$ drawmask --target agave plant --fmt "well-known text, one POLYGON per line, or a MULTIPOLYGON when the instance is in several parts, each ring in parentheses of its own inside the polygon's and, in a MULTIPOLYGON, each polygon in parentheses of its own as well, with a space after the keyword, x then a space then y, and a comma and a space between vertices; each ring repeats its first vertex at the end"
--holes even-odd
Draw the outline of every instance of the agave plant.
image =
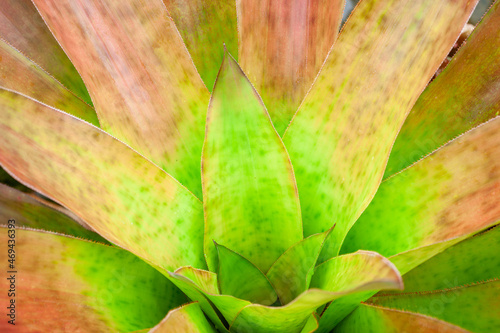
POLYGON ((1 279, 2 332, 269 332, 492 332, 500 329, 500 222, 500 2, 495 3, 441 73, 429 83, 457 40, 478 0, 362 0, 338 34, 344 3, 339 0, 219 0, 4 0, 0 5, 0 164, 10 175, 29 189, 25 192, 0 184, 1 262, 8 276, 1 279))

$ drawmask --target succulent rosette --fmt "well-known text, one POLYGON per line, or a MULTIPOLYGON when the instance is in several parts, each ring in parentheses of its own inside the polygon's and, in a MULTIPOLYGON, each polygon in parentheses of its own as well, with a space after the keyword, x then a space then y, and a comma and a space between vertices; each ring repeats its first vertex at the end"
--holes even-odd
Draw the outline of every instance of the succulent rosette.
POLYGON ((1 262, 15 270, 15 296, 6 293, 13 282, 2 277, 2 309, 15 302, 15 317, 3 316, 0 329, 6 332, 411 332, 492 332, 500 330, 500 183, 500 6, 497 0, 462 45, 455 45, 478 0, 361 0, 339 32, 344 2, 340 0, 4 0, 0 5, 0 163, 4 170, 0 187, 1 262), (447 66, 435 75, 452 48, 460 46, 447 66))

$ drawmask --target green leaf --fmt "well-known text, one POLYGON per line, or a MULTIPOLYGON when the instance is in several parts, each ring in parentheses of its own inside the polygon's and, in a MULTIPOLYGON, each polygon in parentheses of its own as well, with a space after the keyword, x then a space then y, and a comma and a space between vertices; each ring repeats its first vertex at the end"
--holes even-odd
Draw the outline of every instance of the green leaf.
POLYGON ((203 212, 201 202, 169 175, 128 147, 99 129, 69 115, 36 102, 19 94, 0 89, 0 131, 0 164, 24 184, 65 206, 105 238, 163 269, 174 269, 186 264, 198 267, 205 267, 203 252, 203 212))
POLYGON ((443 321, 416 313, 391 309, 372 305, 363 304, 340 324, 336 327, 335 332, 346 333, 354 332, 375 333, 398 333, 402 332, 423 333, 433 332, 448 333, 467 333, 466 330, 443 321))
POLYGON ((500 103, 500 95, 497 88, 500 83, 500 20, 500 2, 497 1, 474 30, 466 42, 457 52, 444 70, 426 89, 419 98, 405 122, 392 149, 384 177, 385 178, 405 168, 452 139, 489 119, 499 115, 500 103))
POLYGON ((311 283, 312 288, 306 291, 300 295, 293 301, 284 306, 278 307, 271 307, 255 304, 248 305, 242 309, 230 327, 230 332, 246 332, 251 329, 260 332, 285 332, 289 333, 300 332, 313 312, 320 306, 336 299, 374 290, 389 288, 402 288, 402 282, 398 272, 390 262, 376 254, 370 253, 358 253, 358 254, 343 256, 334 258, 317 267, 311 283), (314 289, 318 287, 323 289, 314 289))
POLYGON ((348 295, 333 301, 326 309, 321 316, 319 323, 319 328, 318 332, 328 332, 359 305, 361 302, 366 300, 376 293, 380 289, 403 289, 403 284, 402 279, 396 268, 389 260, 374 252, 363 251, 359 251, 355 253, 333 258, 317 266, 310 286, 326 290, 332 290, 336 288, 340 285, 346 288, 353 288, 357 285, 362 283, 369 284, 370 288, 364 288, 363 292, 355 293, 348 295))
MULTIPOLYGON (((451 247, 415 268, 403 276, 405 286, 404 293, 413 292, 420 292, 441 289, 447 289, 459 286, 500 277, 500 231, 500 227, 497 226, 492 229, 486 231, 480 234, 465 240, 451 247)), ((388 291, 383 294, 391 294, 396 293, 388 291)))
POLYGON ((500 307, 500 282, 498 278, 489 281, 447 289, 428 292, 384 296, 371 298, 369 303, 383 306, 417 312, 426 315, 441 319, 474 332, 492 332, 497 331, 500 326, 500 316, 498 316, 498 310, 500 307))
POLYGON ((4 40, 49 73, 71 91, 81 98, 87 103, 92 104, 91 100, 84 83, 68 57, 56 40, 33 4, 31 0, 3 0, 0 9, 0 16, 2 17, 0 25, 0 34, 4 40))
POLYGON ((330 233, 332 229, 323 233, 312 235, 295 244, 279 257, 277 261, 273 264, 267 273, 267 277, 276 291, 282 305, 289 303, 303 292, 308 289, 318 257, 325 239, 330 233))
POLYGON ((218 328, 223 331, 227 331, 226 326, 229 326, 228 323, 232 322, 241 309, 247 305, 252 303, 229 295, 222 295, 211 293, 205 288, 208 282, 199 283, 205 279, 214 279, 210 275, 215 276, 215 273, 196 269, 189 267, 184 267, 173 273, 169 273, 170 280, 191 299, 198 302, 205 313, 218 328), (194 275, 196 279, 191 279, 194 275))
POLYGON ((336 223, 331 240, 325 247, 325 259, 337 254, 348 231, 375 194, 383 174, 392 144, 408 112, 454 43, 477 1, 461 0, 417 0, 413 1, 377 0, 364 0, 358 4, 345 25, 313 85, 298 110, 283 139, 290 155, 296 175, 301 202, 305 236, 324 231, 336 223))
POLYGON ((0 86, 26 95, 48 105, 64 111, 98 126, 100 126, 94 109, 65 87, 36 64, 31 61, 18 51, 2 40, 0 40, 0 70, 2 74, 0 77, 0 86))
POLYGON ((318 327, 318 316, 314 313, 310 315, 310 316, 301 332, 302 333, 312 333, 316 331, 318 327))
POLYGON ((77 219, 72 213, 61 207, 54 205, 49 206, 43 203, 35 197, 4 185, 0 183, 0 223, 4 225, 11 219, 15 219, 17 227, 18 226, 60 233, 85 239, 108 244, 106 240, 94 232, 83 226, 76 221, 77 219))
POLYGON ((102 129, 128 144, 177 179, 201 199, 200 157, 202 149, 206 111, 209 95, 174 24, 161 0, 129 0, 125 1, 105 0, 74 1, 70 0, 33 0, 36 6, 59 42, 65 50, 82 76, 92 97, 102 129))
MULTIPOLYGON (((500 166, 500 116, 458 138, 405 171, 390 178, 381 185, 374 200, 356 223, 346 238, 342 252, 346 253, 359 249, 364 249, 376 251, 387 257, 406 251, 450 240, 457 239, 456 243, 462 238, 494 225, 500 221, 500 175, 498 171, 500 166)), ((426 249, 419 251, 420 261, 415 253, 406 254, 406 261, 413 261, 418 265, 430 257, 426 249)), ((400 257, 397 267, 404 273, 416 266, 407 265, 400 257)), ((455 242, 448 242, 450 247, 455 242)))
MULTIPOLYGON (((89 332, 127 332, 153 326, 160 321, 169 310, 186 302, 185 296, 163 276, 154 269, 132 254, 118 248, 49 233, 15 228, 15 248, 16 259, 13 263, 16 277, 16 329, 23 332, 55 332, 59 331, 72 332, 82 331, 89 332)), ((7 228, 3 227, 0 231, 0 243, 5 246, 4 251, 0 251, 0 258, 7 270, 8 256, 7 246, 11 232, 7 233, 7 228)), ((0 282, 0 286, 5 292, 0 294, 0 301, 7 306, 9 300, 8 293, 10 282, 7 278, 11 273, 6 273, 0 282)), ((0 329, 5 332, 10 330, 6 320, 1 320, 0 329)))
POLYGON ((159 324, 149 331, 151 333, 188 333, 197 332, 204 333, 217 332, 206 319, 198 303, 189 303, 178 308, 171 310, 163 320, 159 324))
POLYGON ((208 111, 206 134, 202 160, 203 191, 205 214, 205 252, 210 270, 215 271, 217 254, 213 241, 224 245, 242 255, 264 272, 291 246, 302 239, 302 226, 299 201, 292 167, 287 153, 279 136, 274 129, 264 106, 258 95, 233 58, 226 54, 215 85, 208 111))
POLYGON ((199 73, 207 88, 211 91, 214 85, 219 66, 223 58, 223 50, 222 45, 226 46, 231 54, 237 55, 238 49, 238 32, 237 27, 236 4, 235 0, 163 0, 178 29, 195 64, 199 73))
POLYGON ((324 0, 315 1, 301 0, 283 2, 268 0, 236 0, 238 15, 239 47, 239 62, 251 81, 256 87, 269 111, 271 117, 278 133, 282 134, 288 125, 319 71, 328 53, 337 37, 342 17, 342 13, 345 1, 341 0, 328 1, 324 0))
POLYGON ((266 275, 258 269, 255 265, 245 258, 222 245, 216 244, 218 255, 218 281, 222 295, 223 294, 231 295, 240 299, 247 300, 253 303, 268 305, 275 303, 277 299, 277 295, 266 275))

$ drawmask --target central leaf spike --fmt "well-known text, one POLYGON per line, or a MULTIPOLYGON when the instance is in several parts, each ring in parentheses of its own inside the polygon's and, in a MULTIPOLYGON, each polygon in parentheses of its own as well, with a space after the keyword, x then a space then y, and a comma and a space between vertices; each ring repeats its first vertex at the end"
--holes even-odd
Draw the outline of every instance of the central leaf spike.
POLYGON ((245 257, 262 271, 266 272, 282 253, 303 238, 299 201, 293 170, 288 155, 281 139, 274 128, 262 100, 236 62, 226 51, 225 56, 216 81, 208 110, 205 140, 202 161, 202 175, 205 218, 205 241, 204 248, 210 270, 214 271, 217 266, 217 253, 212 240, 223 244, 245 257))

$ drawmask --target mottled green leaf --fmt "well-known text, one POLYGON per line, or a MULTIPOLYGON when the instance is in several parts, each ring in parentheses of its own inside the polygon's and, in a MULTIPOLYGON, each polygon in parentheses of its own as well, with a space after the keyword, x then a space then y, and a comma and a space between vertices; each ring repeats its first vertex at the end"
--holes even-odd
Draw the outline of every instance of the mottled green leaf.
MULTIPOLYGON (((500 118, 496 118, 458 138, 405 171, 390 178, 381 185, 373 201, 356 223, 346 238, 342 252, 345 253, 361 249, 376 251, 387 257, 409 250, 434 244, 467 236, 497 223, 500 219, 500 148, 500 118)), ((397 267, 404 273, 414 267, 402 267, 404 261, 399 260, 397 267)), ((427 250, 423 250, 420 254, 422 260, 428 259, 427 250)), ((416 260, 415 253, 409 253, 407 259, 416 260)), ((455 243, 449 242, 450 247, 455 243)))
POLYGON ((392 149, 385 173, 385 178, 405 168, 452 139, 474 127, 499 114, 500 106, 500 95, 499 91, 500 83, 500 2, 497 1, 474 30, 470 37, 458 51, 444 70, 426 89, 419 98, 405 122, 392 149))
POLYGON ((352 254, 335 257, 317 266, 311 282, 311 286, 325 290, 331 290, 338 287, 338 285, 349 286, 352 284, 358 284, 362 281, 372 284, 370 288, 365 288, 364 292, 354 293, 343 297, 333 301, 323 313, 320 319, 318 332, 328 332, 359 305, 363 301, 367 300, 380 289, 403 289, 403 284, 402 279, 399 273, 395 267, 389 260, 374 252, 361 251, 352 254))
POLYGON ((48 105, 64 111, 98 126, 100 126, 94 109, 65 87, 41 68, 7 43, 0 39, 0 86, 26 95, 48 105))
POLYGON ((256 87, 268 109, 274 124, 279 134, 283 133, 319 71, 328 53, 337 37, 342 16, 345 0, 297 0, 291 1, 253 0, 237 0, 239 42, 239 62, 251 81, 256 87))
POLYGON ((194 332, 204 333, 217 332, 206 319, 198 303, 189 303, 178 308, 171 310, 163 320, 159 324, 149 331, 151 333, 196 333, 194 332))
POLYGON ((264 272, 291 246, 302 238, 302 226, 299 201, 292 167, 287 153, 279 136, 274 129, 262 101, 233 58, 226 54, 215 85, 208 111, 206 134, 202 162, 203 191, 205 214, 205 252, 209 267, 213 272, 216 266, 217 255, 213 241, 223 244, 246 258, 264 272))
POLYGON ((205 267, 203 252, 203 212, 201 202, 168 174, 119 141, 93 126, 69 115, 10 91, 0 90, 0 163, 6 169, 24 184, 53 199, 69 209, 105 238, 164 269, 174 269, 186 264, 198 267, 205 267))
POLYGON ((311 283, 312 288, 299 295, 295 300, 282 307, 271 307, 255 304, 244 307, 233 322, 230 329, 231 332, 246 332, 251 329, 260 332, 285 332, 289 333, 300 332, 308 320, 310 315, 320 306, 341 297, 349 297, 358 293, 364 293, 371 290, 401 288, 402 282, 398 272, 389 261, 376 254, 367 252, 337 257, 332 259, 317 267, 311 283))
POLYGON ((35 197, 4 185, 0 183, 0 224, 6 225, 8 220, 13 219, 16 221, 16 225, 29 228, 40 229, 104 243, 108 243, 104 238, 78 223, 75 219, 78 219, 72 213, 61 207, 60 208, 55 205, 48 205, 43 203, 35 197))
POLYGON ((277 295, 266 275, 247 259, 222 245, 216 244, 218 255, 218 271, 217 275, 221 293, 229 295, 255 303, 270 305, 276 302, 277 295))
POLYGON ((194 301, 198 301, 203 310, 211 320, 220 330, 227 331, 224 325, 232 322, 241 309, 247 305, 252 304, 248 301, 239 299, 233 296, 227 295, 221 295, 208 292, 204 287, 207 283, 200 284, 199 281, 205 279, 214 273, 206 271, 195 269, 191 267, 184 267, 173 273, 169 273, 170 280, 190 298, 194 301), (196 280, 189 278, 189 276, 197 276, 196 280), (220 318, 217 314, 220 313, 220 318))
POLYGON ((383 296, 370 299, 370 303, 383 306, 415 312, 441 319, 474 332, 496 332, 500 327, 500 318, 499 314, 500 304, 500 281, 496 279, 489 281, 436 291, 383 296))
MULTIPOLYGON (((8 293, 10 282, 7 278, 11 274, 16 276, 15 300, 17 317, 14 331, 25 332, 127 332, 155 326, 169 310, 187 301, 184 295, 160 273, 129 252, 113 247, 44 232, 16 229, 15 231, 15 251, 16 257, 13 270, 17 273, 5 273, 0 282, 1 292, 0 299, 3 306, 9 303, 8 293)), ((8 253, 7 248, 10 232, 5 228, 0 228, 0 243, 4 249, 0 254, 0 261, 7 267, 8 253)), ((0 322, 0 332, 11 332, 12 325, 8 324, 5 317, 0 322)))
POLYGON ((402 332, 423 333, 467 333, 467 331, 461 328, 443 321, 430 317, 416 313, 391 309, 372 305, 363 304, 340 324, 336 327, 335 332, 346 333, 358 332, 369 333, 398 333, 402 332))
POLYGON ((218 70, 223 58, 223 50, 222 45, 226 46, 231 54, 237 55, 238 51, 238 38, 236 8, 236 2, 233 0, 163 0, 176 25, 207 88, 211 91, 214 85, 218 70))
POLYGON ((17 49, 23 54, 53 76, 66 87, 80 97, 87 103, 92 104, 90 97, 84 84, 80 76, 69 59, 48 28, 40 15, 31 0, 3 0, 0 9, 0 36, 8 43, 17 49))
MULTIPOLYGON (((405 287, 403 293, 412 292, 419 292, 451 288, 463 285, 496 278, 500 277, 500 230, 499 226, 467 239, 451 247, 415 268, 403 276, 405 287)), ((387 291, 382 293, 387 294, 396 292, 387 291)))
POLYGON ((360 2, 346 23, 319 74, 284 136, 284 140, 293 164, 300 196, 305 236, 324 231, 336 223, 331 242, 325 244, 326 258, 338 253, 345 235, 375 194, 383 174, 392 144, 408 112, 454 43, 477 1, 463 0, 408 0, 404 1, 388 0, 365 0, 360 2))
POLYGON ((303 292, 308 289, 316 263, 324 241, 331 231, 331 229, 323 233, 312 235, 295 244, 279 257, 277 261, 270 268, 266 275, 274 288, 282 305, 289 303, 303 292))
POLYGON ((201 198, 200 160, 203 141, 204 127, 209 94, 198 74, 180 35, 161 0, 129 0, 125 1, 105 0, 33 0, 47 24, 82 76, 92 97, 102 128, 117 138, 125 142, 169 173, 201 198))

